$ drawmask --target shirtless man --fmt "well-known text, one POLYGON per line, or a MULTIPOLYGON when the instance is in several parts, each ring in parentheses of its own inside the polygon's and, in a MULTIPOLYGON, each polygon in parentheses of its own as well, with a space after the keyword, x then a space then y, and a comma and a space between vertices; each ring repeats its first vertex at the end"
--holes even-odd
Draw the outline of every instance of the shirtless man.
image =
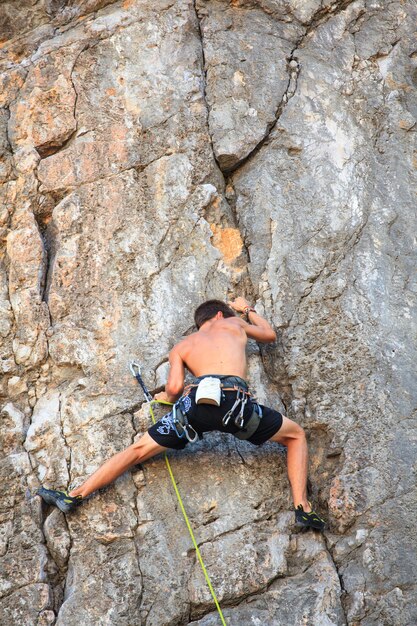
MULTIPOLYGON (((228 304, 218 300, 209 300, 195 310, 195 322, 198 330, 181 341, 171 350, 169 357, 170 368, 165 391, 156 395, 155 399, 176 403, 186 417, 192 431, 200 435, 204 432, 218 430, 238 436, 242 430, 236 417, 239 412, 246 426, 253 412, 262 416, 253 434, 247 440, 256 446, 268 441, 277 442, 287 447, 287 470, 294 504, 296 521, 299 525, 323 530, 326 524, 312 509, 307 497, 307 476, 308 454, 305 433, 299 425, 272 409, 252 401, 246 381, 246 359, 245 348, 249 337, 263 343, 275 342, 276 335, 270 324, 253 309, 244 298, 239 297, 228 304), (207 377, 220 379, 222 387, 220 406, 196 403, 197 382, 207 377), (196 377, 196 385, 184 391, 185 367, 196 377), (236 405, 237 389, 247 402, 236 405), (243 313, 248 321, 236 316, 234 312, 243 313), (225 414, 230 414, 231 419, 224 423, 225 414)), ((172 412, 155 424, 137 441, 108 460, 80 486, 69 492, 51 490, 41 487, 37 492, 47 503, 56 505, 64 512, 70 512, 89 495, 112 482, 132 466, 139 464, 168 449, 182 449, 189 443, 185 436, 180 437, 173 421, 172 412)))

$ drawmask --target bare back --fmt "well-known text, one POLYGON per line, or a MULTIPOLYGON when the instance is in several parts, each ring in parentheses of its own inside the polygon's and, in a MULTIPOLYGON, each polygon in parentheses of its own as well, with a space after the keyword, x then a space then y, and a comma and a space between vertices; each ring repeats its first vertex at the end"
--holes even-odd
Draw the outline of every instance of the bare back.
POLYGON ((245 349, 247 341, 247 335, 239 320, 235 318, 221 318, 213 322, 208 329, 202 329, 186 338, 178 344, 177 348, 182 359, 188 370, 197 377, 209 374, 221 374, 238 376, 242 378, 246 378, 246 358, 245 349))

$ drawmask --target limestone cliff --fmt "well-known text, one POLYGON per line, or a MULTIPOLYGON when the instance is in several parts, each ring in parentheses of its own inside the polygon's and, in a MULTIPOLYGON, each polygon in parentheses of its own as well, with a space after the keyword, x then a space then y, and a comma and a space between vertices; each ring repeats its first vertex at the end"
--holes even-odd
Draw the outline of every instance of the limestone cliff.
POLYGON ((2 428, 0 566, 0 624, 76 626, 213 626, 220 623, 188 537, 162 458, 138 467, 68 516, 44 506, 32 495, 40 483, 57 488, 77 485, 110 455, 132 442, 151 423, 139 389, 127 366, 132 359, 140 360, 150 389, 165 382, 167 353, 175 341, 192 328, 192 309, 205 298, 245 294, 276 327, 279 340, 271 347, 249 346, 250 380, 260 399, 280 408, 306 428, 311 448, 311 495, 331 524, 324 537, 294 529, 283 453, 271 444, 258 449, 222 434, 212 434, 182 454, 172 454, 172 464, 209 572, 229 626, 411 626, 417 623, 416 574, 416 292, 416 231, 417 9, 414 0, 65 0, 4 0, 0 7, 1 74, 0 105, 0 304, 2 428))

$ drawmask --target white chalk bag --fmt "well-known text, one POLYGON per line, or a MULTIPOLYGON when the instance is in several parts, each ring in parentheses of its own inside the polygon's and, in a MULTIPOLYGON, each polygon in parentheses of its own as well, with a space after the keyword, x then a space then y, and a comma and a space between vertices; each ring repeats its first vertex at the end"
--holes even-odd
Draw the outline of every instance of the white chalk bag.
POLYGON ((218 406, 220 406, 221 400, 221 382, 219 378, 210 377, 206 377, 201 380, 198 385, 196 393, 196 404, 208 404, 218 406))

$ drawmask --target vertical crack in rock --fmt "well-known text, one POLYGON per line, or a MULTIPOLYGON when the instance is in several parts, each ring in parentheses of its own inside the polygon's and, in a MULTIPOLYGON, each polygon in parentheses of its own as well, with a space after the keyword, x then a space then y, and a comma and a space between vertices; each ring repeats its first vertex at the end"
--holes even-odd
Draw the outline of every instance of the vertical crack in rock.
MULTIPOLYGON (((64 573, 56 561, 49 548, 45 536, 45 531, 42 529, 44 535, 45 547, 48 559, 52 567, 48 568, 46 575, 46 581, 53 599, 53 610, 56 616, 58 615, 60 607, 62 606, 63 600, 63 591, 65 583, 67 570, 64 573), (56 571, 48 571, 51 569, 56 571), (62 593, 60 588, 62 585, 62 593)), ((46 521, 47 517, 43 523, 43 528, 46 521)))
POLYGON ((5 126, 5 139, 8 151, 10 155, 11 165, 11 176, 8 177, 7 182, 11 182, 12 181, 17 180, 17 175, 14 158, 14 153, 10 136, 9 125, 11 116, 10 109, 10 105, 6 105, 4 109, 7 119, 5 126))
POLYGON ((49 294, 53 278, 54 263, 56 251, 55 248, 55 239, 50 229, 46 229, 42 235, 46 253, 47 259, 45 271, 44 286, 43 290, 42 299, 48 307, 50 320, 50 324, 52 327, 53 323, 51 314, 49 308, 49 294))
MULTIPOLYGON (((52 321, 48 304, 49 289, 52 279, 54 255, 54 238, 50 229, 47 228, 49 222, 52 214, 50 209, 45 215, 40 211, 39 215, 33 214, 37 223, 44 250, 44 262, 43 273, 41 281, 41 300, 45 303, 48 308, 49 320, 52 325, 52 321)), ((77 134, 78 130, 77 112, 78 94, 73 77, 73 73, 80 55, 89 47, 89 44, 83 46, 76 56, 73 63, 70 73, 70 79, 75 96, 73 110, 73 114, 75 122, 75 130, 66 138, 57 145, 46 145, 35 148, 42 159, 51 155, 65 148, 77 134)), ((40 194, 39 190, 41 183, 38 177, 37 168, 33 171, 37 182, 37 190, 39 206, 41 205, 40 194)))
MULTIPOLYGON (((332 5, 325 7, 321 7, 313 16, 305 31, 297 41, 287 59, 289 76, 286 89, 276 110, 273 122, 269 124, 262 139, 258 143, 246 156, 231 168, 223 168, 223 174, 233 174, 254 157, 260 150, 263 146, 267 144, 286 106, 296 92, 298 84, 298 77, 301 69, 297 59, 296 53, 303 43, 305 38, 319 26, 328 20, 344 10, 356 0, 345 0, 341 2, 336 2, 332 5)), ((202 44, 203 48, 203 37, 201 33, 201 28, 199 25, 202 44)))
POLYGON ((236 452, 240 458, 243 465, 246 465, 246 462, 244 457, 239 449, 238 439, 234 439, 234 443, 236 452))
POLYGON ((67 441, 65 435, 64 430, 64 426, 62 412, 62 397, 60 392, 58 400, 58 408, 59 422, 60 434, 64 444, 64 448, 68 451, 68 459, 65 453, 65 459, 67 467, 68 477, 68 485, 72 485, 72 450, 67 441))
MULTIPOLYGON (((26 434, 24 441, 23 439, 22 446, 23 450, 27 456, 28 458, 30 467, 33 474, 34 476, 36 473, 36 464, 32 459, 32 455, 26 449, 25 445, 27 437, 27 435, 26 434)), ((33 411, 32 410, 28 416, 29 422, 29 428, 32 423, 32 421, 33 411)))
MULTIPOLYGON (((197 33, 199 37, 202 63, 202 93, 206 108, 206 120, 207 130, 210 140, 211 151, 215 162, 219 170, 222 175, 226 191, 225 199, 233 215, 234 225, 240 233, 247 262, 250 262, 249 248, 245 239, 245 235, 242 231, 238 218, 234 201, 230 199, 234 196, 233 184, 225 174, 225 170, 222 169, 216 157, 212 136, 210 130, 209 115, 210 107, 207 98, 207 75, 205 54, 204 45, 204 37, 201 26, 201 22, 196 4, 198 0, 193 0, 193 5, 195 14, 197 33), (227 197, 227 188, 233 193, 227 197)), ((249 286, 250 291, 247 295, 253 296, 254 292, 253 285, 249 277, 249 286)))
POLYGON ((5 136, 7 145, 10 153, 13 154, 13 151, 11 142, 9 134, 9 124, 11 115, 10 112, 10 106, 8 105, 4 107, 7 117, 7 122, 5 126, 5 136))
POLYGON ((304 34, 300 39, 297 45, 298 48, 307 36, 321 25, 325 23, 330 19, 343 11, 351 4, 352 4, 358 0, 343 0, 339 2, 337 0, 332 4, 325 6, 321 6, 311 18, 309 23, 304 34))
POLYGON ((46 143, 40 146, 36 146, 36 149, 41 159, 43 159, 55 154, 66 148, 72 141, 77 136, 78 130, 77 107, 79 95, 76 88, 73 75, 78 60, 82 53, 90 47, 90 43, 83 46, 76 56, 73 63, 70 71, 69 78, 75 97, 74 95, 73 115, 75 123, 75 128, 69 135, 60 139, 46 143))
MULTIPOLYGON (((207 100, 207 72, 205 64, 204 37, 196 4, 196 0, 193 3, 196 18, 197 28, 201 44, 203 87, 203 96, 206 106, 207 113, 206 120, 214 160, 223 176, 226 200, 232 212, 234 223, 240 233, 248 265, 250 261, 250 245, 247 240, 247 235, 240 222, 236 204, 236 196, 234 188, 233 174, 253 157, 266 144, 280 117, 285 107, 295 94, 297 89, 300 66, 296 57, 296 52, 304 35, 296 42, 288 58, 288 69, 289 73, 287 85, 276 112, 274 121, 269 126, 264 137, 251 152, 231 170, 227 170, 221 167, 216 157, 212 137, 210 132, 209 115, 210 106, 207 100)), ((247 277, 245 295, 255 301, 260 295, 252 280, 248 271, 246 271, 247 277)), ((268 374, 267 359, 265 359, 261 349, 261 357, 262 367, 266 376, 272 385, 277 386, 275 379, 268 374)), ((236 449, 244 464, 245 460, 236 447, 236 449)))
POLYGON ((60 582, 61 588, 62 586, 61 593, 58 604, 56 602, 55 611, 57 618, 61 608, 65 601, 65 591, 67 586, 68 574, 68 570, 72 552, 73 546, 73 539, 70 527, 64 515, 63 517, 67 531, 69 540, 69 544, 68 549, 66 556, 65 561, 62 568, 62 577, 60 582))
MULTIPOLYGON (((138 570, 139 571, 141 590, 140 595, 138 599, 138 606, 140 607, 142 603, 144 586, 144 576, 141 568, 139 551, 136 538, 134 535, 132 542, 134 547, 138 570)), ((136 519, 136 527, 134 528, 134 532, 138 530, 139 524, 139 513, 138 504, 139 490, 134 481, 132 476, 131 479, 135 487, 135 494, 133 502, 133 508, 136 519)), ((134 414, 135 410, 142 407, 144 403, 139 404, 141 405, 135 405, 130 414, 131 418, 132 430, 132 444, 133 444, 138 433, 136 428, 134 414)), ((141 463, 138 467, 142 468, 141 463)))
MULTIPOLYGON (((46 295, 46 286, 48 273, 50 269, 50 252, 46 240, 44 230, 45 232, 45 226, 40 216, 34 213, 34 218, 39 232, 39 236, 42 243, 43 253, 41 273, 39 284, 39 293, 41 300, 48 306, 46 295)), ((37 179, 37 188, 39 188, 39 182, 37 179)), ((49 312, 49 306, 48 309, 49 312)))
POLYGON ((130 415, 131 419, 132 429, 132 439, 131 443, 133 444, 136 436, 137 435, 136 426, 135 428, 134 412, 136 409, 136 405, 135 407, 130 414, 129 412, 128 415, 130 415))
POLYGON ((345 603, 346 589, 345 589, 343 577, 339 570, 338 566, 334 558, 332 550, 329 545, 327 537, 325 533, 323 533, 323 537, 326 550, 335 568, 339 581, 341 591, 340 598, 340 605, 342 612, 344 616, 345 622, 344 626, 348 626, 349 623, 347 613, 345 607, 345 603))
POLYGON ((49 513, 46 514, 46 506, 43 502, 41 505, 42 517, 38 526, 42 536, 42 544, 44 545, 47 557, 47 563, 45 571, 46 576, 43 582, 48 585, 52 599, 52 607, 49 605, 43 609, 53 610, 56 618, 64 601, 64 595, 68 572, 68 568, 73 542, 69 526, 64 514, 57 509, 52 507, 48 507, 49 513), (55 550, 54 545, 54 541, 62 542, 62 534, 52 535, 52 544, 51 541, 50 530, 55 528, 57 523, 63 528, 69 540, 68 549, 61 550, 54 554, 55 550), (45 528, 49 523, 50 529, 45 528))
MULTIPOLYGON (((251 260, 250 251, 250 245, 247 240, 247 235, 246 231, 242 226, 238 213, 236 205, 236 196, 234 186, 233 178, 223 173, 226 189, 226 199, 232 213, 235 226, 239 230, 245 253, 247 264, 249 264, 251 260)), ((248 270, 247 272, 248 280, 246 285, 247 293, 246 295, 254 299, 257 297, 257 291, 251 279, 248 270)))
POLYGON ((229 175, 234 173, 252 159, 269 140, 286 106, 296 92, 298 81, 298 77, 300 70, 300 66, 295 55, 298 46, 298 42, 292 50, 287 60, 289 65, 287 65, 289 74, 287 86, 275 112, 274 121, 268 125, 263 137, 253 149, 241 160, 232 167, 228 169, 224 169, 224 172, 229 175))
POLYGON ((204 46, 204 37, 201 26, 201 19, 198 13, 197 4, 197 0, 193 0, 193 6, 195 14, 196 21, 197 33, 199 37, 202 62, 202 68, 201 66, 202 76, 202 91, 203 97, 206 107, 206 122, 208 134, 210 138, 210 143, 214 160, 216 163, 220 171, 222 172, 222 169, 216 157, 214 148, 212 135, 210 131, 209 114, 210 109, 207 98, 207 77, 206 60, 204 46))
MULTIPOLYGON (((140 607, 142 603, 144 587, 144 576, 141 568, 139 551, 136 539, 134 536, 133 541, 133 545, 135 552, 138 570, 140 578, 140 584, 141 586, 140 595, 138 599, 138 606, 140 607)), ((134 512, 136 516, 136 524, 137 522, 136 530, 139 526, 139 511, 137 502, 139 491, 135 484, 136 494, 134 500, 134 512)))

